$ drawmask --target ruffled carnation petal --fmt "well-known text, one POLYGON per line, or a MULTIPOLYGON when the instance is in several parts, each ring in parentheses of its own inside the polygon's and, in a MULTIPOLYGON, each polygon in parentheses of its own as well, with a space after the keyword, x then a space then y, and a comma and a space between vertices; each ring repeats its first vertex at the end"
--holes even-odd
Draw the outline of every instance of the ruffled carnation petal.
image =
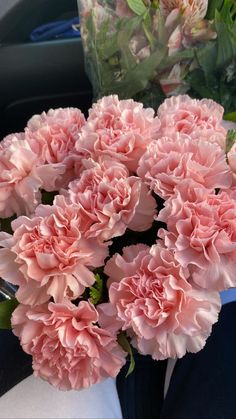
MULTIPOLYGON (((219 293, 194 289, 189 281, 189 270, 183 268, 175 258, 173 253, 164 247, 160 241, 150 248, 142 249, 139 258, 136 254, 136 270, 130 271, 130 262, 123 266, 123 276, 117 281, 114 265, 114 277, 110 268, 110 280, 109 293, 110 303, 114 309, 103 307, 103 318, 104 324, 111 324, 109 317, 114 319, 115 325, 120 321, 123 329, 132 337, 132 343, 141 353, 150 355, 157 360, 169 358, 182 357, 187 351, 194 352, 202 349, 208 336, 210 335, 212 326, 217 320, 220 307, 219 293)), ((113 257, 113 265, 118 261, 118 257, 113 257)), ((132 251, 135 251, 135 246, 132 246, 132 251)), ((119 276, 122 269, 119 267, 119 276)))
POLYGON ((233 267, 236 260, 236 224, 235 220, 236 202, 228 193, 222 192, 217 195, 205 193, 205 196, 199 188, 190 193, 187 199, 187 189, 183 193, 183 189, 176 188, 175 196, 166 201, 165 207, 159 214, 157 218, 161 221, 166 221, 168 231, 163 229, 159 230, 159 236, 164 239, 166 246, 175 251, 175 257, 181 265, 190 269, 192 280, 199 286, 212 290, 220 291, 230 287, 236 287, 236 281, 233 267))
POLYGON ((176 186, 184 180, 188 179, 195 183, 197 183, 206 189, 213 190, 217 188, 227 188, 231 186, 232 182, 232 174, 226 160, 225 154, 219 146, 205 141, 194 142, 189 135, 178 134, 170 138, 164 137, 151 143, 139 161, 138 174, 150 187, 155 193, 165 199, 171 196, 174 192, 176 186))
POLYGON ((46 113, 44 112, 40 115, 34 115, 28 122, 25 132, 26 138, 31 148, 41 159, 43 166, 38 172, 41 176, 43 187, 46 191, 54 191, 67 186, 69 182, 73 179, 75 175, 77 156, 75 145, 81 129, 85 122, 85 117, 79 109, 75 108, 60 108, 56 109, 51 109, 46 113), (50 172, 54 176, 50 177, 50 172))
POLYGON ((36 207, 41 201, 41 195, 39 190, 42 185, 42 182, 35 171, 35 167, 40 164, 38 156, 31 150, 29 145, 25 139, 24 133, 8 135, 5 139, 2 140, 0 150, 0 217, 3 218, 9 217, 15 214, 19 215, 24 214, 31 215, 36 207))
POLYGON ((38 304, 48 301, 52 296, 56 302, 62 301, 65 297, 72 300, 80 296, 84 291, 86 287, 90 287, 94 283, 95 279, 92 269, 103 265, 108 253, 108 245, 98 242, 95 238, 87 239, 82 235, 83 227, 81 218, 76 207, 67 205, 64 197, 58 195, 53 206, 40 205, 37 209, 34 218, 19 217, 11 223, 14 233, 6 240, 5 236, 0 243, 3 247, 0 251, 0 258, 4 262, 1 266, 1 274, 4 279, 17 284, 19 288, 16 295, 19 301, 25 304, 38 304), (16 274, 11 277, 11 272, 16 274))
POLYGON ((156 138, 160 127, 160 122, 158 118, 154 116, 154 110, 150 108, 144 109, 142 104, 131 100, 119 100, 117 95, 109 96, 103 98, 93 105, 89 112, 89 116, 86 123, 82 128, 80 136, 76 146, 81 158, 91 157, 95 160, 102 155, 108 155, 112 158, 124 163, 131 172, 136 170, 138 161, 146 147, 152 140, 156 138))
POLYGON ((147 187, 140 178, 134 176, 130 176, 127 168, 121 163, 106 157, 100 157, 98 163, 91 159, 84 162, 85 169, 82 173, 80 178, 70 183, 68 190, 65 195, 69 202, 78 206, 78 210, 81 214, 84 220, 85 229, 84 233, 86 237, 90 238, 94 237, 101 241, 107 241, 114 237, 123 235, 127 228, 136 231, 145 231, 151 227, 156 211, 156 204, 155 200, 151 195, 147 187))
POLYGON ((30 308, 29 306, 19 305, 13 314, 12 319, 13 333, 19 337, 24 351, 33 356, 33 364, 34 374, 44 379, 61 390, 77 390, 88 387, 101 381, 107 377, 115 377, 118 373, 125 362, 126 353, 119 347, 114 336, 104 329, 96 326, 99 318, 95 307, 88 302, 83 301, 79 303, 78 307, 67 301, 60 304, 46 304, 30 308))
POLYGON ((187 95, 180 95, 178 96, 174 96, 165 100, 158 110, 158 115, 161 122, 160 136, 166 136, 170 137, 178 132, 187 134, 196 141, 203 140, 220 145, 220 147, 225 151, 226 136, 227 132, 222 123, 224 108, 212 100, 208 99, 204 99, 200 100, 196 99, 192 99, 187 95))

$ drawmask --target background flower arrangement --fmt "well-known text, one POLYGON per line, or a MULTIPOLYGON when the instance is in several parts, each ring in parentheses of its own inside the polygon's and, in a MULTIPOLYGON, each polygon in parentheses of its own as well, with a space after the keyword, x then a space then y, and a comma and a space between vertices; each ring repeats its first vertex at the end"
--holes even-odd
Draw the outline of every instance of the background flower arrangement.
MULTIPOLYGON (((118 94, 120 98, 134 98, 148 106, 156 108, 161 104, 165 97, 188 92, 191 96, 199 98, 211 98, 224 106, 226 114, 234 112, 236 108, 236 27, 235 23, 236 7, 234 0, 162 0, 158 1, 154 0, 77 0, 80 7, 81 29, 86 61, 86 69, 93 86, 94 94, 96 98, 109 94, 118 94)), ((228 116, 229 119, 236 118, 234 114, 228 116)))
POLYGON ((0 304, 0 327, 8 327, 11 311, 13 332, 19 337, 23 349, 32 356, 34 373, 63 390, 85 388, 109 376, 115 377, 125 363, 128 353, 131 358, 130 373, 133 367, 132 347, 142 354, 149 354, 156 360, 181 357, 187 352, 196 352, 202 349, 220 310, 219 291, 235 286, 236 233, 235 212, 235 131, 228 132, 222 119, 224 109, 211 100, 197 100, 185 95, 166 99, 156 112, 132 100, 119 100, 117 96, 107 96, 92 105, 87 120, 79 109, 71 108, 54 110, 31 117, 23 133, 8 135, 0 144, 0 215, 2 219, 0 238, 0 276, 5 280, 3 294, 9 294, 9 287, 16 287, 16 297, 0 304))

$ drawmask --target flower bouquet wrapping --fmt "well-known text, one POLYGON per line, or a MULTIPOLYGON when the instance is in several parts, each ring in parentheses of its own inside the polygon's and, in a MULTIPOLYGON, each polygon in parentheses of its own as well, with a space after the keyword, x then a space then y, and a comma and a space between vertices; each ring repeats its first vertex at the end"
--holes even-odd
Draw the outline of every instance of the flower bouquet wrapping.
POLYGON ((224 106, 226 114, 234 112, 236 108, 236 29, 235 19, 236 9, 235 0, 102 0, 78 0, 80 12, 81 28, 86 64, 86 69, 93 86, 95 99, 108 94, 118 94, 120 98, 133 98, 149 106, 157 108, 166 96, 188 93, 193 97, 202 98, 211 98, 224 106))
POLYGON ((71 108, 51 110, 31 118, 23 132, 7 136, 0 142, 0 275, 2 279, 2 294, 9 297, 0 304, 0 327, 7 327, 12 312, 11 325, 25 352, 31 355, 35 374, 62 390, 87 388, 107 377, 116 377, 129 355, 131 360, 129 374, 134 366, 132 348, 144 355, 151 355, 154 360, 183 357, 186 352, 197 352, 203 348, 220 311, 219 291, 236 286, 236 189, 235 185, 236 161, 236 131, 227 131, 222 120, 223 108, 211 100, 197 100, 185 95, 166 99, 156 112, 133 100, 119 100, 116 95, 105 97, 92 105, 87 120, 79 109, 71 108), (15 289, 15 299, 9 291, 15 289))

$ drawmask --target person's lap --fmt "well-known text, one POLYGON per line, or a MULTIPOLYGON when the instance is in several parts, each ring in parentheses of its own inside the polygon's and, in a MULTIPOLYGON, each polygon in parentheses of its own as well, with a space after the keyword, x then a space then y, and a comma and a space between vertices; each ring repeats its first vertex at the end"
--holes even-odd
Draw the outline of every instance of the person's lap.
MULTIPOLYGON (((213 326, 212 333, 203 350, 196 354, 188 354, 174 364, 172 359, 168 363, 166 375, 171 376, 163 378, 163 363, 158 363, 151 360, 146 361, 146 369, 145 373, 138 367, 136 373, 129 377, 130 382, 123 379, 122 385, 118 382, 118 390, 124 419, 207 419, 236 419, 236 413, 236 332, 234 326, 234 320, 236 316, 236 288, 220 294, 223 306, 219 318, 219 322, 213 326), (164 401, 164 387, 167 383, 168 390, 164 401), (135 387, 135 396, 128 390, 135 387), (137 384, 142 381, 142 388, 137 384), (141 405, 141 409, 136 408, 141 405)), ((136 368, 145 361, 137 360, 136 368)))
POLYGON ((208 340, 204 349, 196 354, 187 354, 184 358, 177 361, 172 375, 160 418, 163 419, 236 419, 236 333, 234 325, 234 320, 236 317, 236 302, 232 302, 223 306, 219 317, 219 321, 213 328, 213 332, 208 340))
POLYGON ((46 382, 31 375, 18 384, 0 398, 0 418, 5 419, 31 419, 35 418, 40 419, 60 418, 91 419, 105 418, 114 419, 121 419, 122 415, 116 389, 115 379, 110 378, 85 390, 77 391, 60 391, 55 388, 46 382))
MULTIPOLYGON (((117 378, 117 387, 124 419, 224 419, 234 419, 236 415, 236 362, 235 358, 236 348, 236 334, 234 326, 234 319, 236 315, 236 302, 231 302, 223 306, 219 317, 219 321, 213 328, 213 332, 208 340, 204 349, 197 354, 188 354, 176 362, 164 403, 163 400, 166 362, 154 362, 148 357, 136 356, 136 371, 125 379, 125 367, 117 378)), ((1 415, 4 402, 11 392, 7 393, 11 388, 31 374, 31 359, 23 353, 16 338, 9 332, 0 330, 0 394, 7 394, 0 399, 0 417, 6 417, 1 415)), ((78 416, 72 416, 71 411, 68 417, 79 417, 81 402, 81 396, 76 397, 65 393, 63 397, 58 396, 58 400, 66 406, 68 399, 68 409, 76 409, 75 404, 78 403, 78 416), (71 397, 75 401, 73 405, 69 401, 71 397)), ((113 383, 108 384, 110 389, 106 394, 107 402, 113 404, 113 417, 120 417, 117 394, 113 383)), ((12 390, 13 399, 20 393, 20 384, 12 390)), ((89 390, 85 390, 83 394, 83 401, 89 400, 89 390)), ((96 415, 100 414, 95 402, 93 406, 88 406, 88 412, 93 407, 96 411, 96 415)), ((101 397, 97 390, 92 397, 101 397)), ((224 301, 227 303, 229 294, 225 294, 224 301)), ((35 410, 35 418, 40 417, 35 410)), ((27 394, 24 395, 27 403, 27 394)))
POLYGON ((116 388, 115 380, 109 379, 86 390, 62 392, 56 389, 43 380, 36 378, 32 375, 32 358, 23 352, 16 337, 10 331, 0 330, 0 418, 15 418, 19 419, 34 418, 84 418, 98 418, 121 419, 122 416, 116 388))

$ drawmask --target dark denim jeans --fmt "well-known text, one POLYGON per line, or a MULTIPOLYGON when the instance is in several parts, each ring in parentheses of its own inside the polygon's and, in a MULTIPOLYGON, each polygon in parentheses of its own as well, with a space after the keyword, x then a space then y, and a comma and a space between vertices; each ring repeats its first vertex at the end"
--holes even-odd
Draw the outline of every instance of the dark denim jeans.
POLYGON ((166 366, 165 361, 155 362, 148 357, 136 357, 136 371, 125 380, 125 367, 117 378, 117 386, 123 414, 123 419, 236 419, 236 329, 234 324, 236 317, 236 301, 223 306, 219 318, 219 322, 213 326, 212 336, 208 339, 205 348, 196 354, 188 354, 176 363, 165 400, 163 400, 163 392, 166 366))

